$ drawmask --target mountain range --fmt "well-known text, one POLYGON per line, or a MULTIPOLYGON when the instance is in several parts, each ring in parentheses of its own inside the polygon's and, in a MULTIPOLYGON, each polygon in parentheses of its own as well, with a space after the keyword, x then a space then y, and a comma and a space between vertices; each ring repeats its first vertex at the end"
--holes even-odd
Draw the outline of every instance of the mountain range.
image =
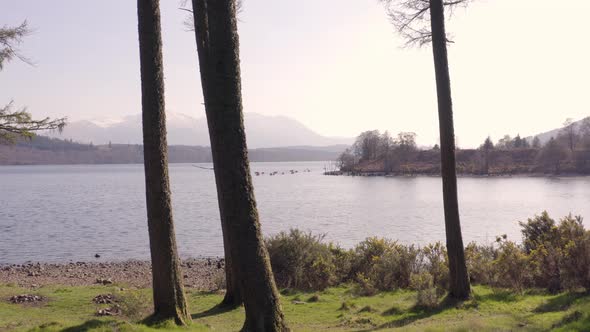
MULTIPOLYGON (((331 137, 323 136, 313 131, 294 119, 283 116, 269 116, 256 113, 245 113, 245 124, 248 148, 260 148, 306 146, 351 145, 355 138, 331 137)), ((64 139, 69 139, 82 143, 91 143, 98 145, 111 143, 116 144, 142 144, 141 114, 135 114, 116 119, 104 119, 86 120, 71 122, 67 125, 62 133, 47 133, 48 136, 64 139)), ((210 146, 206 119, 193 117, 182 113, 167 112, 167 138, 170 145, 210 146)))

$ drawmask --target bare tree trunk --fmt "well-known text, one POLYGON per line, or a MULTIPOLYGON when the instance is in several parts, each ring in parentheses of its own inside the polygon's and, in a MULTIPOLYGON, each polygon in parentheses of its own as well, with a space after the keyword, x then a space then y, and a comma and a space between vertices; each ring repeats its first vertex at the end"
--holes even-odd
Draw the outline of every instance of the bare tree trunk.
POLYGON ((224 244, 225 266, 226 292, 222 301, 219 306, 225 308, 234 308, 240 306, 243 302, 239 286, 239 281, 237 278, 238 274, 235 270, 230 247, 230 242, 228 235, 227 225, 230 221, 221 216, 222 231, 224 244))
POLYGON ((182 283, 180 267, 175 238, 168 173, 163 72, 159 4, 159 0, 138 0, 138 24, 141 68, 142 108, 146 200, 152 267, 154 311, 153 318, 157 320, 174 319, 177 324, 186 324, 190 319, 188 312, 182 283))
POLYGON ((227 234, 226 240, 229 244, 232 273, 236 274, 232 280, 239 280, 239 289, 245 305, 246 317, 242 331, 288 331, 283 315, 267 252, 262 238, 248 161, 246 140, 243 122, 240 69, 239 64, 239 45, 237 29, 236 4, 234 0, 193 0, 193 11, 202 85, 210 137, 221 218, 227 234))
POLYGON ((484 153, 484 167, 483 172, 485 175, 489 175, 489 155, 490 153, 489 148, 485 147, 483 147, 484 153))
POLYGON ((451 93, 446 43, 447 39, 445 30, 443 0, 430 0, 430 7, 433 50, 437 90, 441 151, 441 169, 443 185, 443 194, 447 247, 449 260, 450 280, 450 297, 462 299, 468 298, 470 294, 470 285, 466 265, 461 231, 458 202, 455 157, 455 143, 451 93))

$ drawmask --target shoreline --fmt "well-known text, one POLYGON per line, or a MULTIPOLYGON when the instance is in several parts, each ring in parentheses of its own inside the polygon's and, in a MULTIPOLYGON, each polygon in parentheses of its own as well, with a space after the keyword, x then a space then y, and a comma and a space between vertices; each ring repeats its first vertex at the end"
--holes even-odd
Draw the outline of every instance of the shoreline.
MULTIPOLYGON (((565 178, 586 177, 590 177, 590 174, 584 173, 568 173, 558 174, 536 173, 516 173, 494 174, 483 175, 481 174, 457 173, 457 178, 482 178, 480 179, 489 178, 565 178)), ((329 172, 324 172, 323 175, 329 176, 372 177, 380 177, 385 178, 389 177, 394 178, 404 178, 427 177, 433 178, 437 177, 440 178, 442 174, 416 173, 413 174, 403 173, 367 172, 361 173, 357 173, 337 171, 333 171, 329 172)))
MULTIPOLYGON (((0 265, 0 284, 13 284, 21 287, 34 288, 51 285, 78 286, 106 285, 110 284, 125 285, 138 288, 151 288, 151 262, 146 260, 127 260, 118 262, 99 262, 33 263, 0 265)), ((181 260, 181 273, 185 287, 205 291, 216 290, 225 276, 225 262, 223 258, 193 258, 181 260)))

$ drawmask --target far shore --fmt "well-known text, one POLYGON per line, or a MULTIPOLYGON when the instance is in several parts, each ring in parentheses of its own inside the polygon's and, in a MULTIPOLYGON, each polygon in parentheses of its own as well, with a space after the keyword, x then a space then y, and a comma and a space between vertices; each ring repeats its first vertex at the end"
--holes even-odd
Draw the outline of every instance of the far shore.
MULTIPOLYGON (((563 173, 559 174, 547 173, 506 173, 480 174, 457 173, 457 177, 462 178, 564 178, 585 177, 589 177, 590 174, 584 173, 563 173)), ((378 177, 407 178, 414 177, 441 177, 440 173, 435 174, 427 173, 396 173, 374 172, 353 172, 329 171, 324 173, 324 175, 333 176, 345 176, 378 177)))

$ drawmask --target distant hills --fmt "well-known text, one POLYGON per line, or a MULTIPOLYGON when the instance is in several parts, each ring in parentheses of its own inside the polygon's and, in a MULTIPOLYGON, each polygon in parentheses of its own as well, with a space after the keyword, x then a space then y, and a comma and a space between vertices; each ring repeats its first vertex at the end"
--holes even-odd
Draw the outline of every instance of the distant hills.
MULTIPOLYGON (((560 132, 563 128, 558 128, 549 131, 538 134, 535 136, 531 136, 526 138, 526 139, 530 144, 534 138, 534 137, 538 137, 542 145, 549 141, 552 137, 556 139, 560 132)), ((590 117, 588 117, 577 121, 573 123, 574 127, 575 132, 580 132, 582 123, 587 119, 590 119, 590 117)))
MULTIPOLYGON (((294 119, 283 116, 268 116, 255 113, 245 113, 245 122, 247 139, 249 148, 267 148, 305 146, 320 146, 349 145, 353 143, 354 138, 329 137, 323 136, 313 131, 294 119)), ((142 144, 141 115, 137 114, 115 119, 101 119, 77 121, 69 123, 61 134, 55 133, 46 133, 50 136, 82 143, 92 143, 97 146, 110 143, 117 144, 142 144)), ((167 135, 169 145, 204 146, 210 146, 206 119, 194 117, 180 113, 167 112, 167 135)))

